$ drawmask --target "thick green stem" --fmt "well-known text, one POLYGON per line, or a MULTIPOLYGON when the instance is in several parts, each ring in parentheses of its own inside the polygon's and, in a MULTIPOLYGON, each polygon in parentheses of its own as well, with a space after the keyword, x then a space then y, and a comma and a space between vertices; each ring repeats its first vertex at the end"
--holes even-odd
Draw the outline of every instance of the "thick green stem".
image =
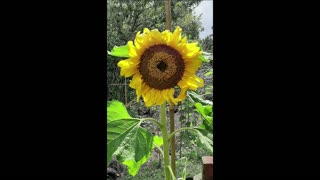
POLYGON ((162 133, 163 139, 163 153, 164 163, 165 179, 167 180, 171 180, 171 176, 170 169, 167 167, 170 167, 169 156, 169 148, 168 133, 167 128, 166 111, 166 103, 165 103, 160 106, 160 120, 161 126, 160 128, 162 133))

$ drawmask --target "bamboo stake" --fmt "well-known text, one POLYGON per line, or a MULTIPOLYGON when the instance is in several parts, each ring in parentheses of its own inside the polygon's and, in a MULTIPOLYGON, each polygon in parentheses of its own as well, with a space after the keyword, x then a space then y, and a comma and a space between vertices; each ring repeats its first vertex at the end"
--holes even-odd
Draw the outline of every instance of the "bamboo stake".
POLYGON ((165 0, 165 7, 166 21, 166 29, 170 31, 171 31, 171 13, 170 9, 171 11, 170 2, 172 1, 168 0, 165 0))
POLYGON ((127 106, 127 88, 126 77, 125 80, 125 103, 127 106))
MULTIPOLYGON (((171 142, 171 167, 174 175, 176 176, 176 163, 175 165, 176 152, 175 135, 173 135, 173 136, 170 142, 171 142)), ((170 103, 169 109, 170 125, 170 134, 175 131, 174 112, 174 107, 175 107, 173 103, 171 101, 170 103)))
MULTIPOLYGON (((175 154, 176 149, 175 140, 175 136, 173 136, 171 140, 171 168, 174 175, 175 177, 176 175, 176 163, 175 165, 176 152, 175 154)), ((166 28, 167 30, 171 31, 171 13, 170 0, 165 0, 165 5, 166 23, 166 28)), ((170 126, 170 133, 172 133, 173 132, 175 127, 174 118, 174 105, 171 101, 169 104, 169 108, 170 126)))

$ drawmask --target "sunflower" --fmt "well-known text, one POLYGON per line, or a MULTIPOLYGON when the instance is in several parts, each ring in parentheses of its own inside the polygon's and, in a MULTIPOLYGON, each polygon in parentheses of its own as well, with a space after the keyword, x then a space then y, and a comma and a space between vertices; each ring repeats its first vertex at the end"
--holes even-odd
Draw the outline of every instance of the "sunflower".
POLYGON ((187 43, 187 37, 181 38, 182 29, 178 26, 173 33, 167 30, 160 32, 156 29, 150 31, 148 28, 144 28, 143 33, 137 32, 134 42, 129 41, 128 44, 129 59, 123 60, 117 64, 121 68, 120 75, 127 77, 133 76, 129 86, 136 90, 137 100, 142 96, 146 106, 149 107, 153 105, 160 105, 167 101, 176 104, 181 101, 186 97, 186 91, 189 89, 194 90, 204 85, 203 79, 199 78, 195 74, 202 62, 199 58, 202 53, 197 43, 187 43), (174 94, 176 85, 180 87, 180 94, 175 99, 174 94))

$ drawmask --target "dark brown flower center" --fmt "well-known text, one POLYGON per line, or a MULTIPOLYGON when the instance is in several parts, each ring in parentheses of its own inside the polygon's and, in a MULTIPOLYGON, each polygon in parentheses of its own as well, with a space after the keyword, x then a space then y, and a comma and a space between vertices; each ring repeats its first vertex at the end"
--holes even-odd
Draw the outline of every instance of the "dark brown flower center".
POLYGON ((177 50, 169 46, 161 44, 162 45, 156 45, 152 46, 145 50, 140 59, 139 70, 145 83, 150 87, 156 89, 161 90, 165 89, 172 88, 177 85, 177 84, 182 78, 185 69, 185 65, 181 55, 177 50))
POLYGON ((158 63, 157 68, 162 72, 164 72, 166 70, 167 66, 167 65, 164 61, 160 61, 160 63, 158 63))

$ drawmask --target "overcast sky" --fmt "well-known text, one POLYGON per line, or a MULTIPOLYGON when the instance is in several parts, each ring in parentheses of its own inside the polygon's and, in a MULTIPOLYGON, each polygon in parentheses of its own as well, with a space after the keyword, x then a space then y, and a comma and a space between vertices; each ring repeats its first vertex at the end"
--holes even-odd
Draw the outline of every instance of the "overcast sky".
POLYGON ((202 27, 204 27, 205 30, 201 32, 200 33, 200 39, 202 39, 208 35, 213 34, 213 30, 211 28, 213 25, 213 0, 204 0, 198 5, 199 6, 195 8, 194 12, 196 15, 200 15, 202 13, 201 19, 202 27))

